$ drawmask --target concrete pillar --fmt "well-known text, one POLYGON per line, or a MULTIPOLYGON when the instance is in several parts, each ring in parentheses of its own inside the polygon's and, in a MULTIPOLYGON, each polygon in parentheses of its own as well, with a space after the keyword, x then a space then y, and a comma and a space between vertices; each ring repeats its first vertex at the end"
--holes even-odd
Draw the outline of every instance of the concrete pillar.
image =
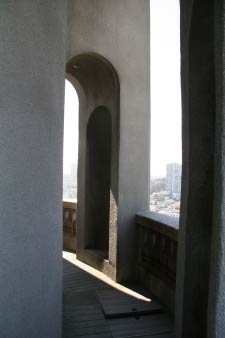
MULTIPOLYGON (((118 212, 115 216, 116 222, 116 233, 113 238, 116 251, 116 261, 113 267, 116 271, 116 280, 125 280, 133 276, 137 251, 135 249, 136 238, 135 215, 137 211, 149 209, 149 140, 150 118, 150 97, 149 72, 150 62, 149 58, 150 30, 150 18, 149 0, 106 0, 69 0, 69 31, 67 51, 68 60, 81 53, 93 53, 100 54, 113 65, 118 75, 120 86, 120 101, 119 105, 120 115, 119 140, 119 162, 116 203, 118 212)), ((98 98, 98 92, 95 97, 98 98)))
POLYGON ((62 151, 63 141, 63 106, 65 71, 65 25, 66 17, 65 2, 60 0, 19 0, 1 0, 0 5, 0 144, 0 290, 0 337, 11 338, 61 338, 61 328, 62 260, 61 256, 62 244, 62 151))
POLYGON ((182 193, 178 251, 176 299, 176 334, 178 338, 205 338, 207 329, 207 315, 209 280, 209 269, 213 207, 214 147, 215 98, 214 91, 214 43, 213 0, 205 1, 199 1, 181 0, 181 65, 182 87, 182 110, 183 118, 182 123, 183 149, 182 193))
POLYGON ((215 138, 216 142, 215 147, 215 174, 214 178, 215 182, 214 197, 214 212, 212 238, 211 257, 211 271, 208 314, 208 338, 221 338, 225 337, 225 322, 224 318, 225 312, 225 231, 225 159, 225 141, 224 137, 225 133, 225 69, 224 64, 225 46, 224 42, 225 34, 225 21, 224 16, 225 14, 224 1, 215 1, 215 56, 216 78, 216 123, 215 138))

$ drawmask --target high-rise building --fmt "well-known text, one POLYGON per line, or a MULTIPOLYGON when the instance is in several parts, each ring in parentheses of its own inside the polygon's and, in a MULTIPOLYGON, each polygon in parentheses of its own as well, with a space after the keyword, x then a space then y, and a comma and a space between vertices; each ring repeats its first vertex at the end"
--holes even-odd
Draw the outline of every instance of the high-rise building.
POLYGON ((166 189, 168 193, 171 197, 176 199, 178 200, 180 199, 181 185, 181 165, 178 163, 169 163, 171 164, 167 164, 167 170, 166 185, 166 189))

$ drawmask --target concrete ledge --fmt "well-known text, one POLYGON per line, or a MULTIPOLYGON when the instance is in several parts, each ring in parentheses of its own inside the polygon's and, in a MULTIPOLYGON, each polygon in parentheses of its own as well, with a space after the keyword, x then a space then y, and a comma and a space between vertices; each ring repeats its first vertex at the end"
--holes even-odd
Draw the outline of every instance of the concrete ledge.
POLYGON ((153 230, 176 241, 177 241, 178 235, 179 223, 179 219, 177 218, 161 214, 154 212, 148 211, 144 211, 146 212, 141 212, 136 214, 136 224, 140 225, 153 230))
POLYGON ((63 203, 63 208, 73 209, 76 210, 77 208, 77 202, 75 201, 64 200, 63 203))

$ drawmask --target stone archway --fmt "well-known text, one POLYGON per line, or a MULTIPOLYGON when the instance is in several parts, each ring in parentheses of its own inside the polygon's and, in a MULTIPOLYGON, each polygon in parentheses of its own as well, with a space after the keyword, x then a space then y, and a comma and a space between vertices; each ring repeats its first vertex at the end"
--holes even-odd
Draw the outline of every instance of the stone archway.
POLYGON ((84 53, 75 56, 67 63, 67 71, 68 77, 77 89, 80 104, 79 111, 79 153, 78 176, 78 204, 77 227, 77 258, 89 264, 102 271, 112 278, 116 279, 117 235, 117 219, 119 148, 119 82, 117 74, 111 63, 101 56, 93 53, 84 53), (98 156, 104 138, 105 146, 102 154, 98 156), (96 182, 96 170, 102 173, 100 178, 96 182), (96 186, 100 186, 101 193, 97 190, 96 186), (108 174, 102 176, 103 171, 108 174), (109 138, 106 137, 110 134, 109 138))

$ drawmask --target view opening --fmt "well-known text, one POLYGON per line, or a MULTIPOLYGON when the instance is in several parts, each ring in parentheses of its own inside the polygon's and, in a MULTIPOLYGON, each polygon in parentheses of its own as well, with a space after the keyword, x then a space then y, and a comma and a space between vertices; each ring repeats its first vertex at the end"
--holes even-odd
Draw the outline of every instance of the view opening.
POLYGON ((64 137, 63 160, 63 201, 68 201, 77 202, 77 178, 78 156, 78 138, 79 126, 78 122, 79 112, 79 107, 78 96, 76 91, 73 85, 67 80, 65 82, 65 95, 64 118, 64 137))
POLYGON ((181 151, 181 99, 180 76, 180 15, 179 0, 151 0, 150 3, 151 61, 151 147, 151 171, 150 194, 150 210, 172 216, 179 217, 180 205, 181 181, 181 151))

